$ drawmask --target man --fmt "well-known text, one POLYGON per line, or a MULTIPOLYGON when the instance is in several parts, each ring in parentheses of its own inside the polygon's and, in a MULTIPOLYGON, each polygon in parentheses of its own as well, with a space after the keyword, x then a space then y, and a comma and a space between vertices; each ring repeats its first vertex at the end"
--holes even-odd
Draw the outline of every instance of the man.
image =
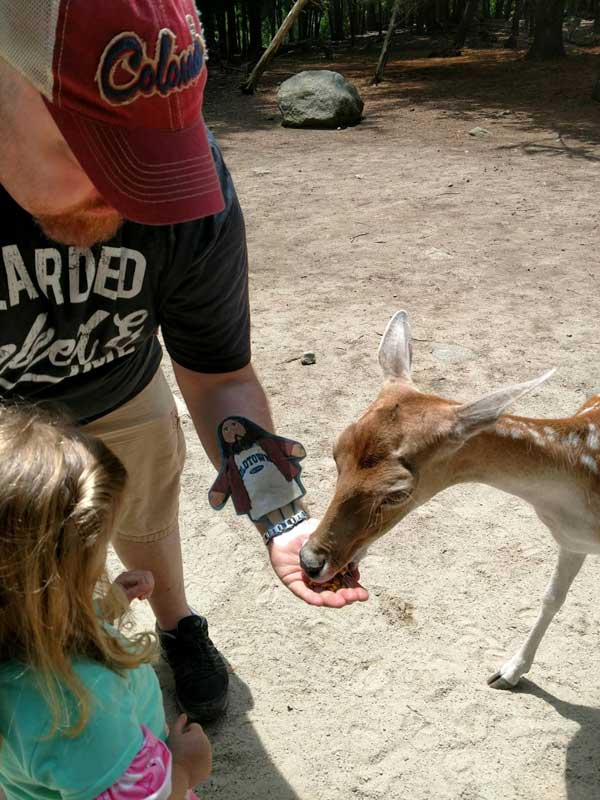
MULTIPOLYGON (((159 367, 162 353, 156 334, 159 325, 183 396, 203 445, 214 464, 218 464, 217 424, 226 416, 239 414, 273 430, 267 400, 250 363, 250 335, 245 238, 242 215, 228 171, 202 120, 201 108, 206 76, 206 52, 193 0, 47 0, 40 10, 39 0, 0 0, 0 397, 60 404, 89 431, 105 440, 126 465, 129 475, 128 501, 114 539, 115 549, 127 568, 151 570, 156 580, 152 603, 164 655, 173 669, 179 703, 192 719, 205 722, 219 714, 226 705, 228 678, 225 664, 209 638, 206 620, 190 610, 185 595, 178 522, 179 481, 186 447, 172 396, 159 367)), ((341 606, 367 596, 359 586, 331 595, 314 593, 303 583, 297 552, 312 528, 305 522, 269 542, 269 555, 276 574, 293 593, 312 604, 341 606)))

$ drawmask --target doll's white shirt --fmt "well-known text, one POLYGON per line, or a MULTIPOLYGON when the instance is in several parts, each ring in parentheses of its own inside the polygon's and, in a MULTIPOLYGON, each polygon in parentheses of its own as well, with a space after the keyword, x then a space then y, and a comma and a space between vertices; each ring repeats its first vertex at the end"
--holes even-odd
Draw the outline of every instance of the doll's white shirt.
POLYGON ((302 496, 302 490, 296 480, 288 481, 258 444, 254 444, 249 448, 234 455, 236 465, 238 469, 251 502, 250 517, 254 522, 272 511, 281 508, 302 496))

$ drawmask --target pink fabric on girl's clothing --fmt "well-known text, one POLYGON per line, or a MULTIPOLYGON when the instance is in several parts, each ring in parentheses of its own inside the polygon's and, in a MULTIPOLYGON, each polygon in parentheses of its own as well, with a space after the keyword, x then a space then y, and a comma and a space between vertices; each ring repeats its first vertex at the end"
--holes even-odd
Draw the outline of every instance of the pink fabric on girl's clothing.
MULTIPOLYGON (((142 726, 144 734, 144 741, 140 750, 126 771, 117 782, 94 800, 168 800, 171 793, 171 766, 172 760, 171 753, 165 743, 153 735, 146 727, 142 726)), ((186 800, 197 800, 196 796, 190 789, 186 794, 186 800)))

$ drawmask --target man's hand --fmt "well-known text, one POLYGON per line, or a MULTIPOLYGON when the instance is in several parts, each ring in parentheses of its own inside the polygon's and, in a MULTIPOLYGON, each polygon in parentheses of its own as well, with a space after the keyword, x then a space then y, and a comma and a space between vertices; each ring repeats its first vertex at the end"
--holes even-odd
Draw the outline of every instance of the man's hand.
POLYGON ((273 538, 268 546, 271 563, 274 570, 281 582, 294 594, 307 603, 312 605, 339 608, 357 601, 368 601, 368 591, 359 584, 358 580, 354 580, 355 585, 342 588, 334 592, 326 590, 321 592, 309 588, 303 579, 303 575, 299 560, 299 551, 316 526, 316 520, 310 519, 301 523, 292 530, 273 538))

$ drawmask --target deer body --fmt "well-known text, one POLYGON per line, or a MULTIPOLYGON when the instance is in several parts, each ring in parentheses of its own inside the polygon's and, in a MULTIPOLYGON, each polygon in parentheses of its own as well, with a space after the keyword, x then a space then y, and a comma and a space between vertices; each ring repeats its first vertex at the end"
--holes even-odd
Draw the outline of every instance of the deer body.
POLYGON ((522 647, 487 680, 495 688, 512 688, 530 668, 538 646, 556 611, 560 608, 587 554, 600 554, 600 394, 589 399, 574 416, 562 419, 533 419, 503 414, 509 405, 547 380, 551 372, 534 381, 500 390, 471 403, 463 404, 419 392, 412 382, 410 330, 405 312, 398 312, 389 323, 380 345, 379 360, 387 379, 376 401, 340 435, 334 451, 339 476, 335 494, 318 528, 303 547, 300 555, 302 567, 312 580, 324 582, 351 561, 358 559, 369 544, 440 491, 459 483, 480 482, 513 494, 529 502, 558 544, 558 561, 545 593, 538 618, 522 647))
POLYGON ((600 553, 600 471, 597 459, 600 454, 597 442, 600 429, 600 414, 555 420, 533 419, 518 417, 501 417, 491 431, 482 433, 468 441, 449 462, 452 483, 474 482, 483 483, 517 496, 530 503, 541 520, 547 526, 559 545, 583 553, 600 553))

